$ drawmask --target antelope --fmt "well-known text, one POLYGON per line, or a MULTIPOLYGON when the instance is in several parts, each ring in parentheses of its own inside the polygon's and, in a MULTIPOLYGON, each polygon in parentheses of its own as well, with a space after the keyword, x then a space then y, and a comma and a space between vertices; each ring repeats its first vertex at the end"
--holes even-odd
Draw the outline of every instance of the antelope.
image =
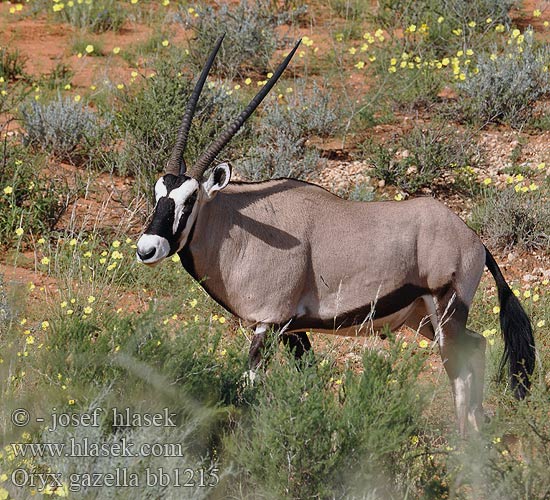
POLYGON ((535 343, 529 318, 503 276, 497 262, 478 237, 459 217, 439 201, 425 197, 406 201, 360 202, 346 201, 314 184, 288 178, 248 183, 231 181, 231 166, 227 163, 216 164, 206 178, 204 173, 276 83, 299 47, 299 40, 269 80, 237 118, 219 136, 188 170, 183 156, 196 104, 224 36, 217 41, 190 96, 165 173, 155 184, 156 205, 149 223, 137 243, 137 260, 151 266, 177 253, 184 268, 214 300, 254 330, 249 352, 249 366, 252 374, 258 369, 269 331, 278 329, 298 359, 311 348, 307 330, 345 335, 367 335, 366 319, 375 331, 387 326, 393 331, 405 324, 437 344, 451 385, 460 433, 479 429, 483 419, 483 391, 486 339, 466 326, 468 313, 486 265, 496 281, 500 306, 500 323, 505 345, 503 364, 508 361, 511 390, 518 399, 526 397, 535 363, 535 343))

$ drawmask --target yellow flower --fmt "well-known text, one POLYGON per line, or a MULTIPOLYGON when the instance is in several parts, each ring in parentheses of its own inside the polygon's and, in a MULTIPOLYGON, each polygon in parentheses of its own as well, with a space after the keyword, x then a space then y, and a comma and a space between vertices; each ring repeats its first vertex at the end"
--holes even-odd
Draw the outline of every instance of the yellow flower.
POLYGON ((6 186, 3 191, 4 193, 4 194, 8 195, 13 193, 13 187, 11 186, 6 186))
POLYGON ((543 162, 539 164, 538 163, 537 168, 540 170, 544 170, 546 166, 545 163, 546 162, 543 162))
POLYGON ((500 307, 498 306, 494 306, 493 309, 493 313, 496 314, 500 313, 500 307))
POLYGON ((541 16, 541 11, 539 9, 535 9, 533 12, 533 17, 535 17, 536 18, 541 16))
POLYGON ((81 96, 79 95, 75 95, 74 97, 74 101, 77 102, 79 102, 81 100, 81 96))
POLYGON ((540 298, 539 294, 535 293, 532 298, 533 302, 538 302, 540 298))
POLYGON ((167 47, 169 45, 169 41, 165 39, 165 41, 164 39, 161 43, 163 47, 167 47))
POLYGON ((485 178, 483 182, 483 184, 487 185, 491 184, 492 181, 491 178, 485 178))
POLYGON ((43 257, 41 260, 41 264, 46 265, 48 265, 50 263, 50 259, 47 257, 43 257))
POLYGON ((23 235, 24 233, 24 232, 23 228, 19 227, 20 228, 17 228, 15 232, 18 237, 19 235, 19 237, 23 235))
POLYGON ((88 315, 92 313, 93 311, 93 310, 90 306, 86 306, 83 310, 84 314, 88 315))
POLYGON ((68 402, 69 405, 73 405, 75 404, 75 400, 73 399, 69 399, 68 402))
POLYGON ((62 301, 60 305, 61 308, 65 308, 67 307, 67 303, 66 301, 62 301))
POLYGON ((0 488, 0 500, 7 500, 9 497, 9 492, 5 489, 1 487, 0 488))
POLYGON ((69 245, 72 246, 76 246, 77 242, 78 241, 74 238, 70 240, 69 245))
POLYGON ((427 340, 424 339, 419 342, 419 347, 423 348, 427 348, 429 344, 427 340))
POLYGON ((34 336, 30 335, 27 337, 26 338, 26 344, 31 345, 35 343, 35 339, 34 336))
POLYGON ((403 197, 401 193, 398 193, 398 194, 394 196, 394 200, 399 201, 403 200, 403 197))
POLYGON ((38 238, 37 244, 41 245, 45 243, 45 239, 44 238, 40 238, 39 240, 38 238))
POLYGON ((303 37, 302 38, 302 43, 307 47, 313 45, 313 40, 306 36, 305 36, 303 37))
POLYGON ((358 62, 354 65, 357 69, 361 69, 364 68, 365 64, 365 62, 364 61, 360 61, 358 62))
POLYGON ((528 290, 526 290, 523 295, 524 295, 524 298, 528 298, 531 297, 531 292, 528 290))
POLYGON ((251 78, 246 78, 244 82, 246 85, 250 85, 252 82, 251 78))
POLYGON ((95 296, 89 296, 87 299, 88 303, 91 304, 95 302, 96 300, 95 296))
POLYGON ((178 254, 174 254, 171 259, 174 262, 179 262, 180 260, 180 258, 178 254))
POLYGON ((439 16, 437 20, 438 24, 440 24, 444 22, 444 18, 443 16, 439 16))
POLYGON ((114 47, 112 50, 112 51, 115 55, 119 53, 120 51, 120 47, 116 46, 118 47, 114 47))
POLYGON ((163 6, 168 6, 170 4, 170 0, 163 0, 162 3, 163 6))
POLYGON ((50 326, 48 321, 46 320, 41 323, 41 327, 43 330, 47 330, 49 327, 50 326))
POLYGON ((218 320, 220 324, 224 324, 226 322, 226 318, 222 316, 218 318, 218 320))
POLYGON ((539 328, 540 328, 544 327, 546 323, 545 324, 545 320, 541 320, 537 322, 536 326, 539 328))
POLYGON ((91 54, 94 50, 94 46, 92 44, 88 44, 85 49, 86 53, 91 54))
POLYGON ((196 299, 192 299, 189 303, 189 304, 192 308, 196 307, 196 306, 198 302, 196 299))

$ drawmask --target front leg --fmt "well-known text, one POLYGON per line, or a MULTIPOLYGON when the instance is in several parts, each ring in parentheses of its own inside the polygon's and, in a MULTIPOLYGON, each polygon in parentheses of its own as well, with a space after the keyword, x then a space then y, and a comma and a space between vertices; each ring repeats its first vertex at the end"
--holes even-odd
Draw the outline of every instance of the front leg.
POLYGON ((266 339, 268 328, 268 324, 261 323, 256 326, 254 334, 249 351, 249 368, 250 372, 255 372, 260 364, 264 355, 266 339))

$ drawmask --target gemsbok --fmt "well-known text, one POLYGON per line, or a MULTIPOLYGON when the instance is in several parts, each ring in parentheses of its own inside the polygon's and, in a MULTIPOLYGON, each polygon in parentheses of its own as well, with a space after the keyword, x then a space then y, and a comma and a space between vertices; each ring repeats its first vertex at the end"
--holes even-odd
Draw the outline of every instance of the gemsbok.
POLYGON ((508 360, 511 387, 517 399, 526 397, 535 363, 535 345, 529 318, 506 282, 494 258, 475 233, 456 215, 440 202, 427 197, 398 202, 353 202, 344 200, 314 184, 287 178, 257 182, 230 182, 231 169, 228 163, 217 164, 204 180, 204 173, 276 83, 298 48, 300 40, 268 81, 244 110, 199 157, 191 168, 187 169, 183 156, 196 104, 223 37, 216 43, 190 97, 165 174, 155 184, 156 205, 151 220, 137 244, 137 259, 146 264, 156 264, 177 252, 186 271, 222 306, 255 330, 249 354, 251 372, 258 368, 269 329, 282 329, 282 338, 298 358, 311 347, 306 331, 328 332, 345 335, 365 335, 386 325, 394 330, 405 324, 437 343, 444 366, 451 382, 460 433, 465 434, 469 426, 476 430, 481 426, 486 339, 466 326, 469 310, 486 265, 495 279, 500 303, 500 320, 505 346, 503 362, 508 360))

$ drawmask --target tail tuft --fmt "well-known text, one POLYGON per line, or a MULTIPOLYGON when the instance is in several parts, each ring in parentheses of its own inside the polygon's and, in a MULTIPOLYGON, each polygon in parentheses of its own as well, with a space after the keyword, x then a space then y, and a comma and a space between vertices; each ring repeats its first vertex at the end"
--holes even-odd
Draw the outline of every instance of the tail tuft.
POLYGON ((504 353, 500 365, 502 370, 508 360, 509 368, 510 382, 516 398, 523 399, 526 395, 530 387, 530 378, 535 368, 535 344, 531 324, 525 311, 505 280, 496 261, 486 247, 486 265, 493 276, 497 285, 500 307, 500 323, 505 345, 504 353))

